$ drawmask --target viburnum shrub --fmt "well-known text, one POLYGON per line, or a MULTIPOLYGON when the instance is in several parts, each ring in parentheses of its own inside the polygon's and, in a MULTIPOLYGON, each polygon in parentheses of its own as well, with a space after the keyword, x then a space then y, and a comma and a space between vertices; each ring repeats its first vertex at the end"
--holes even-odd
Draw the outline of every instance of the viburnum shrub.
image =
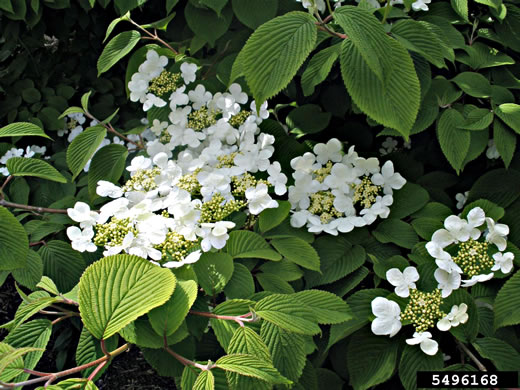
MULTIPOLYGON (((179 389, 323 389, 416 388, 417 371, 519 370, 520 364, 519 330, 520 158, 516 150, 516 133, 520 133, 520 107, 516 102, 520 71, 516 65, 520 42, 516 33, 520 12, 514 2, 453 0, 332 1, 328 0, 209 0, 166 1, 166 17, 148 25, 135 21, 153 3, 114 0, 120 16, 109 23, 96 71, 117 73, 129 101, 123 110, 102 117, 92 89, 56 118, 61 128, 50 128, 35 116, 1 127, 0 162, 0 281, 12 274, 22 301, 11 321, 1 326, 8 334, 0 344, 0 390, 33 386, 43 389, 92 389, 112 361, 130 348, 138 348, 158 375, 173 377, 179 389), (40 372, 38 364, 53 337, 74 327, 80 339, 68 339, 75 362, 61 361, 56 372, 40 372)), ((13 0, 0 4, 1 17, 18 20, 13 0)), ((95 0, 81 5, 90 12, 95 0)))

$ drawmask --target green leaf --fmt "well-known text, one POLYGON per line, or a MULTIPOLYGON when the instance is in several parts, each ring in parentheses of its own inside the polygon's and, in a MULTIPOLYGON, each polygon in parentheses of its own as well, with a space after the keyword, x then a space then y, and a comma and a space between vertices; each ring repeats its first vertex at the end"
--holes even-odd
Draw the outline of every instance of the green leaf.
MULTIPOLYGON (((234 266, 234 270, 231 278, 224 289, 225 294, 227 298, 231 299, 242 298, 247 298, 254 294, 255 290, 254 280, 249 269, 240 263, 236 263, 234 266)), ((269 264, 275 264, 273 263, 266 263, 269 264)))
POLYGON ((92 90, 90 90, 90 91, 82 95, 81 100, 81 104, 84 111, 84 112, 88 112, 89 99, 92 92, 92 90))
POLYGON ((67 115, 75 113, 79 113, 83 114, 86 112, 80 107, 73 106, 66 109, 58 118, 58 119, 62 119, 66 117, 67 115))
POLYGON ((461 72, 457 76, 451 80, 456 83, 460 89, 461 89, 467 94, 474 97, 483 98, 489 98, 492 92, 491 90, 491 86, 488 79, 482 75, 478 73, 474 72, 461 72))
MULTIPOLYGON (((216 307, 213 313, 218 315, 233 316, 240 316, 249 313, 254 303, 253 301, 238 299, 230 299, 223 302, 216 307)), ((223 349, 227 350, 230 341, 235 331, 239 326, 235 321, 223 320, 211 318, 211 326, 214 331, 216 337, 223 349)))
POLYGON ((390 217, 392 218, 401 219, 410 215, 418 211, 424 207, 429 200, 430 197, 427 191, 419 185, 409 182, 407 182, 400 190, 394 191, 393 196, 394 201, 391 207, 390 217))
POLYGON ((509 344, 499 339, 490 337, 476 339, 472 344, 481 356, 492 361, 497 370, 506 371, 517 371, 520 366, 520 354, 509 344))
POLYGON ((392 25, 391 33, 407 49, 421 54, 427 61, 439 68, 446 68, 442 47, 445 45, 436 35, 427 28, 428 23, 415 21, 411 19, 402 19, 392 25))
POLYGON ((2 222, 0 225, 0 271, 10 271, 16 269, 25 267, 29 249, 29 243, 27 235, 23 227, 13 215, 5 208, 0 206, 0 219, 2 222))
POLYGON ((352 314, 347 304, 339 297, 329 292, 317 290, 307 290, 296 293, 294 296, 300 302, 309 307, 314 314, 318 323, 323 324, 335 324, 344 322, 349 320, 352 318, 352 314))
MULTIPOLYGON (((42 356, 51 336, 52 330, 52 326, 51 321, 44 319, 39 319, 30 321, 21 325, 13 331, 4 339, 11 347, 18 348, 31 347, 41 349, 27 353, 24 358, 24 368, 31 370, 35 368, 42 356)), ((26 380, 30 375, 24 373, 15 379, 16 382, 20 382, 26 380)))
POLYGON ((271 274, 275 274, 281 279, 285 281, 294 281, 300 279, 304 273, 299 266, 283 258, 280 262, 266 262, 258 268, 263 272, 271 274))
POLYGON ((276 261, 280 260, 281 256, 270 247, 263 237, 256 233, 244 230, 235 230, 230 233, 228 241, 226 243, 226 251, 234 258, 261 258, 276 261))
POLYGON ((327 112, 323 112, 320 106, 313 104, 305 104, 291 111, 287 117, 286 122, 292 133, 302 136, 319 132, 325 129, 329 124, 332 114, 327 112))
POLYGON ((467 130, 459 129, 459 126, 463 125, 464 119, 462 115, 454 109, 447 109, 442 113, 437 125, 437 135, 442 151, 452 167, 459 173, 463 165, 465 158, 468 153, 471 139, 470 134, 467 130))
POLYGON ((222 357, 216 361, 216 367, 220 368, 227 371, 250 377, 257 378, 272 384, 285 384, 287 385, 292 383, 291 381, 284 377, 273 367, 271 363, 261 360, 254 356, 246 354, 231 354, 222 357))
POLYGON ((286 281, 285 281, 279 276, 275 273, 256 273, 255 276, 263 291, 275 293, 290 294, 295 292, 293 287, 286 281))
POLYGON ((238 20, 246 26, 254 30, 264 23, 272 19, 276 16, 278 8, 278 0, 264 0, 260 2, 256 0, 232 0, 232 5, 233 11, 238 20))
POLYGON ((211 390, 215 389, 215 379, 213 373, 209 370, 205 370, 200 373, 197 378, 193 386, 193 390, 211 390))
POLYGON ((176 278, 170 270, 157 267, 146 260, 135 256, 125 255, 117 255, 103 258, 87 268, 80 279, 79 306, 81 317, 88 330, 98 339, 105 339, 111 336, 139 317, 154 308, 163 304, 169 299, 175 288, 176 278))
POLYGON ((344 6, 336 10, 333 15, 335 20, 343 29, 348 37, 348 40, 363 58, 363 61, 368 67, 377 77, 380 81, 384 80, 386 69, 388 63, 385 58, 388 49, 388 42, 385 30, 377 18, 369 11, 353 6, 344 6))
MULTIPOLYGON (((132 322, 119 331, 119 334, 128 342, 136 345, 140 347, 155 349, 163 348, 165 342, 164 337, 157 334, 146 317, 143 317, 132 322)), ((166 342, 169 346, 175 344, 185 339, 189 336, 188 329, 185 321, 174 333, 167 337, 166 342)))
POLYGON ((289 83, 314 47, 317 35, 315 20, 309 13, 294 11, 273 19, 262 25, 251 35, 238 58, 242 59, 243 72, 257 105, 257 111, 263 102, 279 93, 289 83), (262 53, 261 57, 257 53, 262 53))
POLYGON ((38 253, 41 257, 43 262, 43 274, 51 278, 56 283, 57 287, 60 292, 66 292, 72 289, 78 282, 86 266, 85 261, 79 252, 73 250, 71 246, 66 242, 58 240, 54 240, 48 242, 39 249, 38 253))
POLYGON ((128 150, 125 146, 116 144, 111 144, 105 146, 95 153, 90 165, 88 177, 88 189, 91 199, 96 197, 97 182, 101 180, 109 181, 116 184, 119 179, 124 172, 126 159, 128 155, 128 150))
POLYGON ((511 128, 517 133, 520 134, 520 105, 515 104, 511 103, 506 103, 499 106, 495 110, 496 115, 502 120, 511 128))
POLYGON ((399 365, 399 376, 403 385, 406 390, 413 390, 417 389, 417 371, 440 371, 444 366, 442 353, 436 353, 433 357, 426 354, 417 346, 405 345, 403 353, 399 365))
POLYGON ((150 324, 157 333, 162 336, 164 335, 169 336, 175 332, 183 322, 195 300, 197 296, 197 284, 194 280, 183 281, 179 280, 173 293, 169 300, 164 304, 152 310, 148 314, 150 324))
POLYGON ((461 218, 467 218, 469 211, 476 207, 482 208, 486 216, 491 218, 496 221, 502 218, 505 214, 505 210, 501 207, 497 205, 492 202, 485 199, 479 199, 479 200, 466 204, 461 214, 461 218))
POLYGON ((341 45, 337 44, 326 48, 315 54, 311 59, 302 75, 301 83, 303 92, 305 96, 313 95, 315 87, 326 79, 339 56, 341 45))
POLYGON ((307 335, 313 335, 322 332, 316 322, 316 318, 314 313, 311 309, 300 304, 294 295, 274 294, 260 300, 255 306, 254 310, 259 317, 290 332, 307 335))
POLYGON ((166 13, 169 14, 173 8, 178 2, 180 0, 167 0, 166 3, 166 13))
POLYGON ((357 48, 350 39, 343 40, 340 57, 341 71, 345 85, 355 104, 372 119, 383 125, 396 130, 405 137, 408 137, 416 119, 420 104, 420 86, 411 57, 406 50, 396 41, 385 35, 386 39, 385 63, 383 80, 382 82, 365 61, 362 54, 363 49, 357 48))
POLYGON ((230 7, 226 7, 220 16, 216 14, 213 10, 194 6, 190 1, 184 9, 184 15, 189 28, 194 32, 196 37, 202 38, 204 42, 208 42, 212 45, 214 45, 217 39, 221 37, 228 29, 233 17, 233 13, 230 7))
POLYGON ((289 201, 278 201, 278 208, 270 208, 266 209, 260 213, 258 223, 259 221, 259 227, 261 232, 265 232, 270 230, 279 225, 282 221, 288 217, 291 207, 289 201))
POLYGON ((373 233, 375 238, 382 243, 388 243, 390 242, 405 248, 410 249, 418 242, 418 238, 414 230, 410 224, 400 220, 390 218, 382 221, 373 233))
POLYGON ((200 285, 208 295, 213 295, 222 292, 224 288, 231 278, 234 270, 233 258, 228 253, 216 253, 208 252, 202 254, 200 258, 193 266, 200 285))
MULTIPOLYGON (((88 331, 86 327, 83 327, 80 334, 75 356, 75 360, 78 366, 88 363, 104 356, 104 353, 101 348, 100 342, 88 331)), ((107 350, 111 351, 117 348, 119 337, 115 335, 106 340, 105 345, 107 350)), ((87 377, 94 371, 95 367, 88 368, 82 372, 83 377, 87 377)), ((102 369, 101 374, 105 371, 108 366, 106 366, 102 369)))
POLYGON ((303 240, 297 237, 289 237, 287 238, 272 239, 271 243, 280 254, 290 261, 304 268, 320 272, 320 259, 315 249, 309 244, 303 240))
MULTIPOLYGON (((182 376, 184 366, 176 359, 166 351, 163 349, 156 349, 140 348, 146 360, 155 370, 160 376, 173 378, 182 376)), ((177 353, 189 359, 193 359, 195 355, 195 342, 189 338, 186 339, 170 347, 177 353)))
POLYGON ((350 378, 350 385, 356 390, 364 390, 376 385, 384 382, 392 376, 397 362, 397 351, 399 343, 387 337, 376 336, 367 328, 363 328, 355 333, 350 339, 347 348, 347 366, 350 378))
POLYGON ((508 168, 512 160, 514 153, 516 149, 516 135, 498 119, 493 122, 493 139, 497 149, 501 157, 504 162, 506 168, 508 168))
POLYGON ((266 321, 262 323, 260 334, 268 348, 274 365, 279 370, 281 374, 294 382, 298 380, 302 374, 306 362, 305 341, 304 337, 300 335, 288 332, 277 326, 266 321))
POLYGON ((520 307, 515 300, 510 298, 520 295, 520 272, 516 272, 501 288, 498 293, 494 303, 494 310, 495 314, 494 327, 497 329, 506 326, 520 324, 520 307))
POLYGON ((494 116, 493 112, 488 109, 476 108, 470 108, 475 106, 469 105, 464 106, 465 123, 458 127, 462 129, 473 130, 486 130, 493 121, 494 116), (466 112, 469 108, 470 112, 466 112))
POLYGON ((100 56, 97 63, 98 76, 107 71, 134 48, 141 38, 141 35, 138 31, 133 30, 120 33, 108 42, 100 56))
POLYGON ((127 12, 126 14, 120 17, 113 20, 109 25, 106 32, 105 37, 102 43, 104 43, 108 38, 111 34, 114 28, 122 21, 126 21, 130 19, 130 12, 127 12))
POLYGON ((0 128, 0 137, 6 137, 29 136, 38 136, 47 138, 53 140, 45 134, 42 128, 32 123, 24 122, 16 122, 18 123, 13 123, 6 126, 0 128))
POLYGON ((226 5, 228 2, 228 0, 198 0, 201 5, 205 6, 210 9, 214 10, 217 14, 219 17, 222 10, 226 5))
POLYGON ((468 0, 451 0, 451 3, 452 7, 455 11, 462 19, 464 21, 469 23, 468 14, 469 13, 468 8, 468 0))
POLYGON ((24 101, 30 104, 36 103, 40 101, 41 97, 41 93, 36 89, 34 88, 27 88, 22 91, 22 97, 24 101))
POLYGON ((41 280, 43 272, 43 265, 42 260, 38 254, 35 251, 29 250, 27 260, 26 267, 18 269, 13 270, 12 273, 13 276, 18 283, 32 290, 35 290, 37 283, 41 280))
MULTIPOLYGON (((22 324, 32 316, 39 312, 40 310, 45 308, 51 305, 56 302, 56 298, 52 298, 46 293, 40 291, 33 293, 30 297, 26 297, 27 301, 20 305, 16 312, 15 317, 9 330, 11 332, 18 328, 22 324), (42 293, 47 295, 36 295, 42 293)), ((19 292, 22 290, 18 290, 19 292)))
POLYGON ((506 208, 516 200, 520 195, 517 189, 520 188, 520 172, 510 169, 496 169, 487 172, 478 178, 473 185, 468 196, 468 203, 481 198, 487 199, 502 207, 506 208))
POLYGON ((33 158, 17 157, 12 157, 7 162, 7 168, 12 176, 29 176, 36 177, 61 183, 66 183, 67 179, 57 170, 45 161, 33 158))
POLYGON ((324 236, 317 239, 314 246, 318 253, 321 260, 320 273, 316 272, 306 272, 306 277, 307 287, 311 288, 315 286, 327 284, 334 282, 353 272, 357 269, 362 266, 366 258, 365 250, 359 245, 352 246, 347 240, 337 238, 337 237, 324 236))
POLYGON ((472 69, 478 70, 480 69, 514 64, 515 62, 511 57, 498 51, 498 50, 480 42, 473 42, 472 46, 464 46, 463 48, 466 53, 461 53, 457 54, 457 61, 468 65, 472 69))
POLYGON ((103 140, 106 137, 107 131, 104 127, 98 125, 87 129, 78 135, 71 143, 67 149, 66 156, 67 164, 73 175, 72 181, 76 178, 83 169, 87 163, 92 157, 103 140))
POLYGON ((50 278, 46 276, 42 276, 41 281, 40 279, 39 283, 35 286, 42 289, 54 295, 59 295, 59 291, 56 285, 50 278))
POLYGON ((22 356, 30 352, 38 351, 41 349, 27 347, 23 348, 15 348, 3 342, 0 342, 0 381, 4 382, 8 382, 23 372, 24 366, 24 362, 22 356))
POLYGON ((142 27, 147 28, 151 28, 160 30, 165 31, 167 31, 168 26, 171 21, 177 15, 174 11, 173 13, 172 13, 166 17, 155 22, 150 23, 148 24, 142 25, 142 27))

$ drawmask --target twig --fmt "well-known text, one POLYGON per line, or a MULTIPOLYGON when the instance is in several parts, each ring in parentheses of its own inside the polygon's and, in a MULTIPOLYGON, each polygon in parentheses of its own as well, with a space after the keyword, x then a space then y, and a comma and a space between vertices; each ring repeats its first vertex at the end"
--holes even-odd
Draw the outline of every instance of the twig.
POLYGON ((487 369, 469 349, 467 346, 458 340, 456 340, 456 341, 458 345, 471 360, 476 364, 480 371, 487 372, 487 369))
POLYGON ((39 213, 50 213, 67 214, 67 210, 63 209, 55 209, 35 206, 25 205, 6 201, 5 199, 0 199, 0 206, 15 208, 31 211, 39 213))
POLYGON ((165 350, 182 364, 185 366, 192 366, 200 369, 204 371, 210 370, 215 367, 215 364, 214 364, 209 361, 207 365, 203 365, 186 358, 178 354, 172 350, 168 347, 164 347, 165 350))
POLYGON ((13 176, 11 175, 7 177, 7 178, 4 182, 0 188, 0 195, 1 199, 4 199, 4 194, 3 192, 7 184, 12 180, 13 176))
POLYGON ((111 352, 110 352, 109 356, 104 356, 94 361, 69 369, 65 370, 55 373, 50 373, 43 375, 39 375, 45 373, 40 373, 34 374, 40 377, 16 383, 6 383, 0 382, 0 389, 11 389, 23 386, 26 386, 42 382, 46 382, 44 386, 45 388, 49 385, 54 381, 59 378, 73 374, 94 366, 99 366, 101 363, 106 362, 116 356, 124 352, 130 348, 130 344, 124 344, 124 345, 111 352))
POLYGON ((79 314, 78 313, 74 313, 70 312, 72 313, 67 314, 56 319, 51 322, 52 325, 54 325, 58 323, 59 322, 64 320, 75 316, 79 316, 79 314))
POLYGON ((149 36, 149 39, 155 40, 159 42, 169 49, 170 50, 176 55, 180 54, 179 53, 179 52, 172 47, 166 42, 159 37, 156 30, 154 30, 154 34, 150 33, 149 31, 142 27, 131 19, 129 17, 128 21, 145 33, 149 36))
POLYGON ((108 362, 109 361, 105 361, 101 363, 100 363, 89 376, 88 375, 87 381, 92 381, 101 370, 108 362))
POLYGON ((31 247, 39 245, 46 245, 46 241, 42 240, 39 241, 35 242, 33 242, 29 243, 29 247, 31 247))
POLYGON ((85 115, 92 120, 96 121, 107 130, 107 131, 112 133, 125 141, 135 145, 138 149, 143 149, 143 146, 133 141, 116 130, 115 129, 110 123, 106 124, 101 121, 100 121, 91 114, 89 112, 85 111, 85 115))
POLYGON ((213 318, 223 320, 229 320, 237 322, 241 327, 244 327, 244 322, 257 322, 258 318, 254 314, 250 312, 246 314, 238 316, 219 315, 208 312, 202 312, 191 310, 188 312, 191 314, 209 318, 213 318))
POLYGON ((101 339, 100 342, 101 349, 105 356, 107 356, 110 360, 110 354, 106 348, 106 346, 105 339, 101 339))

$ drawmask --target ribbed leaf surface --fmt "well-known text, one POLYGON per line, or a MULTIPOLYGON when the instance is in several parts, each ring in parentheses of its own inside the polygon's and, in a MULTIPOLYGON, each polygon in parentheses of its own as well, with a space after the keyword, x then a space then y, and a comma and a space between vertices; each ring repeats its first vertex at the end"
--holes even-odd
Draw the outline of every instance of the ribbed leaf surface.
POLYGON ((106 135, 106 129, 101 126, 95 126, 85 130, 76 137, 71 143, 67 149, 66 156, 67 164, 73 175, 73 180, 76 178, 94 154, 106 135))
POLYGON ((8 125, 4 127, 0 128, 0 137, 30 136, 39 136, 51 139, 50 137, 45 134, 42 128, 32 123, 26 122, 17 122, 8 125))
POLYGON ((8 160, 6 164, 10 174, 14 176, 29 176, 36 177, 61 183, 66 183, 67 179, 57 170, 45 161, 31 158, 19 157, 13 157, 8 160))
POLYGON ((117 255, 103 258, 87 268, 80 280, 79 301, 80 314, 85 326, 97 339, 105 339, 116 333, 135 319, 167 301, 175 289, 176 279, 170 270, 157 267, 146 260, 135 256, 125 255, 117 255))

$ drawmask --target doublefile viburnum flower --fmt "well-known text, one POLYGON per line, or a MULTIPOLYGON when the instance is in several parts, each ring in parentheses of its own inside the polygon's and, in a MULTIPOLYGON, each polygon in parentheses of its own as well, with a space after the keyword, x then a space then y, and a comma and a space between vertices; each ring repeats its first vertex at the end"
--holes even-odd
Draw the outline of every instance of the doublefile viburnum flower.
POLYGON ((467 313, 468 305, 463 303, 459 305, 454 305, 449 313, 443 318, 437 322, 437 328, 442 331, 448 331, 451 327, 455 327, 459 325, 459 324, 463 324, 467 322, 469 317, 467 313))
POLYGON ((398 333, 402 326, 400 319, 400 306, 395 302, 382 297, 376 297, 371 303, 372 313, 377 317, 372 321, 371 328, 372 332, 377 335, 388 335, 391 337, 398 333))
POLYGON ((325 232, 329 234, 347 233, 355 228, 371 224, 378 218, 388 218, 393 200, 393 191, 402 188, 407 181, 399 174, 395 172, 392 161, 387 161, 381 168, 377 158, 370 158, 366 159, 358 156, 352 146, 347 154, 343 154, 341 141, 332 138, 325 144, 318 144, 314 146, 313 153, 308 152, 291 160, 291 166, 294 170, 292 175, 294 179, 294 185, 289 187, 289 198, 292 208, 291 225, 295 227, 306 226, 309 232, 318 233, 325 232))
POLYGON ((415 267, 410 266, 405 268, 402 272, 397 268, 389 269, 386 273, 386 277, 389 283, 395 286, 395 291, 396 295, 400 296, 405 298, 409 296, 409 290, 417 288, 415 282, 419 280, 419 274, 415 267))
POLYGON ((410 345, 415 345, 419 344, 420 348, 425 354, 433 356, 437 353, 438 349, 438 344, 436 340, 432 340, 432 334, 429 332, 415 332, 412 339, 406 339, 406 343, 410 345))

